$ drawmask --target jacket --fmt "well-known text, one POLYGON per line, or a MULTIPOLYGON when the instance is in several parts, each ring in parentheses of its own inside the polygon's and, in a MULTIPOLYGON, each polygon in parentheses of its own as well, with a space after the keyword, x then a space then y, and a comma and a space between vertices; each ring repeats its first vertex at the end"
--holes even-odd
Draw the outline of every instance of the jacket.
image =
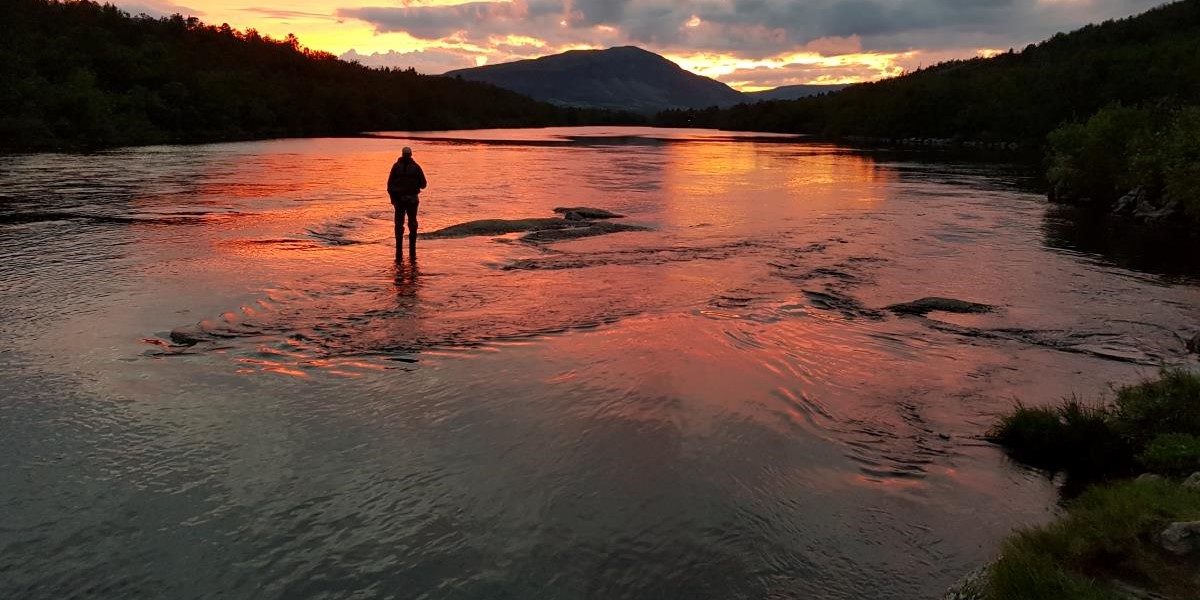
POLYGON ((417 195, 428 185, 422 169, 414 160, 401 158, 392 167, 387 184, 387 190, 389 194, 410 196, 417 195))

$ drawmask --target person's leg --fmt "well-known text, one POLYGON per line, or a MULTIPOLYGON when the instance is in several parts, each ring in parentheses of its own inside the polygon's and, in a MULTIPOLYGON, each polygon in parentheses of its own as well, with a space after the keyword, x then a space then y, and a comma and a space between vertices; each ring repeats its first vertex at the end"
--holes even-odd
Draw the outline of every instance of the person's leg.
POLYGON ((401 259, 403 254, 403 243, 404 225, 405 211, 401 204, 394 204, 395 213, 394 218, 395 252, 397 260, 401 259))
POLYGON ((417 213, 419 204, 419 200, 415 197, 404 207, 407 214, 409 234, 409 239, 410 251, 415 253, 416 242, 418 233, 418 228, 417 213))

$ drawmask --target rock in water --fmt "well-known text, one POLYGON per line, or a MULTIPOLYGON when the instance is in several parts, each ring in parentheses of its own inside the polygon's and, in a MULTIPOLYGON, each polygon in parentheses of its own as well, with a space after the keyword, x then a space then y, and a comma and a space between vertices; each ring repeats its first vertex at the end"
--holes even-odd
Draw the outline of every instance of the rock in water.
POLYGON ((602 209, 587 207, 555 207, 552 212, 563 214, 565 219, 572 220, 601 219, 624 218, 625 215, 615 213, 602 209))
POLYGON ((1163 548, 1172 553, 1180 556, 1200 553, 1200 521, 1193 521, 1189 522, 1176 522, 1169 525, 1159 536, 1159 543, 1163 548))
POLYGON ((521 241, 533 243, 547 243, 629 231, 649 231, 647 227, 615 223, 582 221, 581 224, 586 226, 561 229, 552 229, 535 231, 521 237, 521 241))
POLYGON ((1200 332, 1198 332, 1187 341, 1186 346, 1189 352, 1194 353, 1200 354, 1200 332))
POLYGON ((905 303, 895 304, 885 307, 885 309, 898 314, 906 314, 924 316, 931 311, 941 311, 955 313, 986 313, 991 311, 995 308, 989 305, 948 298, 936 297, 927 297, 905 303))
POLYGON ((528 219, 487 219, 468 222, 450 226, 436 231, 419 234, 423 238, 433 239, 461 237, 502 235, 510 233, 562 229, 587 226, 587 223, 574 222, 558 218, 532 218, 528 219))

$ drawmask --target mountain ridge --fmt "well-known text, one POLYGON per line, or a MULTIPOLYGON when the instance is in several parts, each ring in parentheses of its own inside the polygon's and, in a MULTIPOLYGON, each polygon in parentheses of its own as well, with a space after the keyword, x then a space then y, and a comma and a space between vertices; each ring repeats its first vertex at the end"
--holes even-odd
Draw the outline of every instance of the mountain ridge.
POLYGON ((732 106, 749 100, 747 96, 723 83, 688 71, 662 56, 635 46, 620 46, 602 50, 575 50, 539 58, 449 71, 444 76, 486 83, 520 93, 535 99, 561 105, 634 111, 648 113, 674 108, 699 108, 732 106))

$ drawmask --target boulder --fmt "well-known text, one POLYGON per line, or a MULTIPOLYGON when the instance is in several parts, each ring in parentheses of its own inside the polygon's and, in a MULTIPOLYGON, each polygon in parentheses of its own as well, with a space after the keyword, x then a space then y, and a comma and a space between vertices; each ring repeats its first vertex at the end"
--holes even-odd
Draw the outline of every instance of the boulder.
POLYGON ((532 243, 548 243, 628 231, 649 231, 647 227, 615 223, 601 222, 585 222, 583 227, 577 227, 562 229, 551 229, 536 231, 521 237, 521 241, 532 243))
POLYGON ((1129 215, 1133 213, 1136 208, 1145 201, 1145 193, 1142 187, 1139 186, 1130 191, 1117 200, 1111 212, 1116 215, 1129 215))
POLYGON ((1187 350, 1192 353, 1200 354, 1200 332, 1195 333, 1186 343, 1187 350))
POLYGON ((1188 522, 1178 522, 1172 523, 1159 534, 1159 544, 1167 551, 1180 556, 1200 553, 1200 521, 1192 521, 1188 522))
POLYGON ((1148 194, 1143 194, 1139 199, 1137 204, 1133 210, 1133 217, 1148 221, 1153 221, 1177 217, 1182 210, 1177 201, 1167 201, 1161 198, 1156 198, 1152 197, 1148 194))
POLYGON ((1200 491, 1200 472, 1192 473, 1182 484, 1184 488, 1196 490, 1200 491))
POLYGON ((1143 473, 1136 478, 1135 481, 1140 482, 1153 482, 1162 481, 1163 477, 1160 475, 1152 473, 1143 473))
POLYGON ((955 299, 939 297, 927 297, 909 302, 890 305, 884 308, 894 313, 923 316, 933 311, 941 311, 955 313, 986 313, 995 309, 989 305, 955 299))
POLYGON ((552 212, 563 214, 565 219, 572 220, 603 219, 624 218, 625 215, 614 213, 607 210, 589 207, 555 207, 552 212))
POLYGON ((451 226, 431 232, 419 234, 423 238, 433 239, 478 236, 491 236, 502 235, 510 233, 562 229, 587 226, 588 224, 559 218, 531 218, 529 219, 488 219, 472 221, 451 226))

